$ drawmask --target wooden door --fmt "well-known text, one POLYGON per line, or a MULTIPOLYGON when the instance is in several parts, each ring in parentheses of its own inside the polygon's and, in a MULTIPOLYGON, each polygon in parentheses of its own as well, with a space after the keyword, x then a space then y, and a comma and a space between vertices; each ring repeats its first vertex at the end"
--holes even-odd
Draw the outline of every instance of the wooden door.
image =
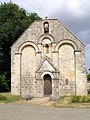
POLYGON ((47 75, 44 76, 44 93, 45 95, 49 95, 52 94, 52 83, 51 76, 47 74, 47 75))

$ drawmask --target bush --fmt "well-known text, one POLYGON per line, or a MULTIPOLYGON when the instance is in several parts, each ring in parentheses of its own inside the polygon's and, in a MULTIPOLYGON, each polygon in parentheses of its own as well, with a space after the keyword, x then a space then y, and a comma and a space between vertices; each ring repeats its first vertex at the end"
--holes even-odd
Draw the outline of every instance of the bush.
POLYGON ((90 94, 90 89, 87 90, 88 94, 90 94))
POLYGON ((2 95, 0 95, 0 101, 4 101, 7 100, 7 97, 2 95))
POLYGON ((8 84, 8 80, 6 80, 6 78, 4 74, 2 75, 0 75, 0 92, 5 92, 9 90, 8 84))
POLYGON ((87 75, 87 81, 90 81, 90 73, 88 74, 87 75))
POLYGON ((72 101, 73 102, 77 103, 80 102, 81 96, 73 96, 72 101))
POLYGON ((82 96, 82 101, 80 102, 90 102, 90 96, 82 96))
POLYGON ((90 96, 73 96, 72 98, 72 102, 79 103, 89 103, 90 101, 90 96))

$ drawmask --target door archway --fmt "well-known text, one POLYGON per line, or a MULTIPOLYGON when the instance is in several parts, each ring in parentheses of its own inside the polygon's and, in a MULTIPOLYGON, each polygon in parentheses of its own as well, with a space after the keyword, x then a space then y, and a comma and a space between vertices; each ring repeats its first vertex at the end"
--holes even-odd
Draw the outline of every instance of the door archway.
POLYGON ((51 95, 52 93, 52 80, 50 75, 49 74, 45 74, 47 75, 44 75, 44 95, 51 95))

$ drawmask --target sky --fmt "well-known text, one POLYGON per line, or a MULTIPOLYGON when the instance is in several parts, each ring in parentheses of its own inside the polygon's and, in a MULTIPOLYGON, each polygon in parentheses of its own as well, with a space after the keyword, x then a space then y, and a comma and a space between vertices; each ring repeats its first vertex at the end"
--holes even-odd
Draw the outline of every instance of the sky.
MULTIPOLYGON (((44 19, 46 15, 49 18, 56 18, 58 19, 73 33, 86 45, 86 63, 87 71, 90 67, 90 0, 11 0, 12 2, 17 4, 21 7, 22 7, 28 12, 35 12, 41 17, 44 19)), ((0 2, 10 2, 10 0, 0 0, 0 2)))

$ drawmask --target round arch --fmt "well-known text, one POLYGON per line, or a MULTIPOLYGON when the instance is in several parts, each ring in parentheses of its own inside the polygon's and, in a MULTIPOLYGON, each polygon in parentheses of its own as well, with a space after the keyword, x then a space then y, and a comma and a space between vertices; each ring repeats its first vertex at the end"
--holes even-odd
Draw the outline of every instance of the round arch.
POLYGON ((46 74, 47 76, 47 74, 51 76, 52 79, 54 79, 54 78, 53 74, 49 71, 46 71, 42 73, 41 78, 42 80, 46 74))
POLYGON ((51 95, 52 93, 52 79, 50 75, 49 74, 45 74, 43 79, 44 81, 44 95, 51 95))
POLYGON ((20 53, 21 53, 23 48, 26 46, 31 45, 29 46, 33 46, 33 48, 37 51, 35 52, 39 52, 39 48, 38 47, 35 43, 31 42, 25 42, 22 44, 21 45, 18 50, 19 52, 20 53))
POLYGON ((54 42, 55 41, 53 36, 49 34, 46 35, 44 34, 40 36, 38 40, 38 43, 41 43, 43 39, 50 39, 51 42, 54 42))
POLYGON ((59 40, 59 44, 58 42, 55 47, 55 51, 59 51, 57 50, 59 49, 61 45, 66 44, 68 44, 72 46, 74 50, 77 50, 78 48, 77 44, 73 41, 71 40, 61 40, 60 42, 59 40))

